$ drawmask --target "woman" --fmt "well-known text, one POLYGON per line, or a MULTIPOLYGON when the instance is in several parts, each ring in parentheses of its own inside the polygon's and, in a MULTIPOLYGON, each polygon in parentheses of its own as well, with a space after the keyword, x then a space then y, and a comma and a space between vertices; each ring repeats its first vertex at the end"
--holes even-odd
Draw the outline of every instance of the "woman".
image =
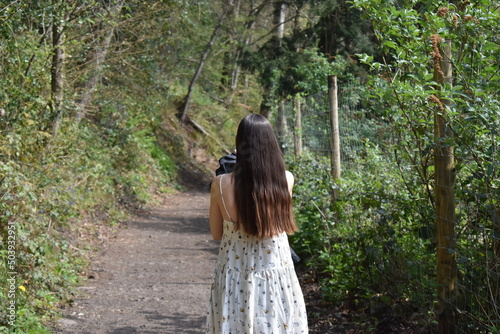
POLYGON ((237 160, 234 172, 217 176, 212 183, 209 221, 212 237, 216 240, 222 240, 214 273, 214 282, 212 286, 207 319, 207 333, 221 334, 238 333, 278 334, 283 333, 308 333, 306 310, 304 301, 292 260, 287 235, 293 233, 297 228, 293 219, 291 194, 294 180, 292 174, 286 171, 282 155, 271 125, 265 117, 257 114, 249 114, 239 124, 236 138, 237 160))

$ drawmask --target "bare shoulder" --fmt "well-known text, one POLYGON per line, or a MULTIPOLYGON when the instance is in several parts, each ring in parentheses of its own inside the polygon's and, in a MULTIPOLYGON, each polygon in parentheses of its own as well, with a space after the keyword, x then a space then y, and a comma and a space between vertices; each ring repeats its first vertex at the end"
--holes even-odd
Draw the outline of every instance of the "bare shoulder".
POLYGON ((216 194, 220 193, 221 188, 224 192, 231 188, 233 181, 233 177, 232 173, 227 173, 229 174, 222 174, 215 177, 214 178, 212 182, 212 193, 216 193, 216 194))
POLYGON ((217 194, 219 193, 220 185, 220 180, 222 175, 219 175, 214 177, 211 183, 211 194, 212 196, 217 194))

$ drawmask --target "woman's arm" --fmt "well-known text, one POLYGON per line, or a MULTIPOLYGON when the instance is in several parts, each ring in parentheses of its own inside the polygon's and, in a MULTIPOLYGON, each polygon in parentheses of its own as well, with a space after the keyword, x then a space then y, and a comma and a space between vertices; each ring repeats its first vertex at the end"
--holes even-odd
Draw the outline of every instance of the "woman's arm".
POLYGON ((220 208, 219 203, 220 195, 219 184, 219 180, 220 176, 213 179, 211 187, 210 203, 209 218, 209 224, 211 233, 214 240, 221 240, 223 232, 223 217, 220 208))
POLYGON ((292 195, 292 191, 294 184, 294 177, 292 173, 288 171, 286 171, 286 175, 288 186, 288 190, 289 188, 290 195, 292 195))

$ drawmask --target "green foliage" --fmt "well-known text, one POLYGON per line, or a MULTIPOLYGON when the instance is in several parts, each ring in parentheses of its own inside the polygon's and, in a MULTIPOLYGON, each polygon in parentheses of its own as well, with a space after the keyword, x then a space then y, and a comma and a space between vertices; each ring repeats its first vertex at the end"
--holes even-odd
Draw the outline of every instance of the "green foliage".
MULTIPOLYGON (((187 131, 176 123, 176 108, 184 95, 216 23, 227 2, 223 1, 58 1, 12 2, 0 8, 0 106, 0 282, 7 281, 10 269, 17 273, 13 286, 17 299, 17 319, 13 328, 2 313, 0 330, 14 329, 20 333, 43 333, 61 305, 71 301, 72 286, 79 283, 87 241, 76 237, 99 221, 115 224, 127 217, 125 208, 149 202, 155 192, 164 192, 175 186, 178 162, 190 158, 188 150, 202 148, 217 157, 233 145, 234 129, 244 113, 258 110, 263 90, 270 90, 271 99, 325 91, 327 74, 337 74, 340 83, 369 78, 367 87, 351 96, 352 103, 367 111, 357 135, 350 135, 347 142, 361 144, 351 151, 349 164, 359 169, 344 169, 343 178, 336 183, 330 179, 327 160, 307 155, 289 163, 298 180, 295 192, 296 214, 302 231, 293 237, 294 246, 320 274, 325 297, 338 302, 348 301, 371 310, 375 319, 381 310, 406 315, 417 312, 425 320, 432 311, 434 271, 433 124, 435 104, 428 99, 432 94, 449 102, 448 115, 455 135, 449 144, 455 146, 458 249, 461 299, 456 304, 471 321, 461 321, 471 331, 494 324, 498 293, 499 199, 499 136, 498 9, 486 1, 451 4, 445 2, 357 0, 350 3, 334 0, 293 2, 289 14, 297 9, 293 32, 287 31, 280 47, 271 37, 272 6, 251 7, 252 3, 241 2, 238 15, 232 11, 224 23, 193 94, 189 117, 212 135, 209 141, 203 131, 187 131), (434 81, 431 36, 437 34, 452 41, 454 84, 438 86, 434 81), (64 72, 64 98, 59 110, 55 109, 51 85, 52 25, 63 26, 64 72), (9 227, 16 225, 16 267, 9 268, 9 227), (258 77, 243 71, 235 87, 227 88, 231 73, 242 63, 258 77), (108 35, 112 38, 106 58, 97 58, 108 35), (91 91, 92 101, 81 110, 81 97, 91 91), (363 53, 358 56, 365 67, 361 70, 351 53, 363 53), (381 136, 369 135, 372 129, 386 133, 381 136), (331 202, 331 193, 338 192, 339 200, 331 202), (378 42, 379 50, 373 50, 373 36, 378 42), (98 82, 92 90, 89 85, 94 78, 98 82)), ((327 122, 315 117, 302 127, 328 134, 327 122)), ((9 286, 0 286, 0 304, 9 302, 9 286)), ((318 101, 314 108, 327 109, 318 101)))
MULTIPOLYGON (((151 128, 140 131, 136 128, 141 121, 130 119, 125 124, 131 128, 102 128, 90 123, 76 126, 65 122, 58 137, 51 138, 50 145, 26 163, 19 159, 12 159, 7 162, 0 162, 0 193, 3 199, 0 205, 0 210, 4 213, 0 218, 2 270, 0 274, 2 282, 11 277, 9 272, 15 272, 16 286, 24 288, 16 293, 17 318, 14 327, 18 332, 38 328, 56 314, 61 304, 71 301, 71 287, 80 282, 79 274, 85 264, 83 253, 87 247, 86 240, 75 240, 85 221, 96 219, 114 223, 126 218, 126 213, 119 203, 124 200, 126 204, 145 203, 150 199, 154 189, 165 191, 175 175, 175 164, 156 141, 151 128), (8 252, 7 235, 9 223, 15 225, 16 236, 15 253, 15 267, 8 270, 8 252)), ((6 286, 2 286, 0 297, 3 306, 9 302, 6 286)), ((20 138, 29 138, 29 132, 20 131, 16 135, 20 138)), ((2 318, 0 322, 4 326, 8 325, 8 319, 2 318)), ((4 146, 7 152, 14 147, 4 146)))
POLYGON ((310 257, 311 264, 321 272, 325 295, 336 301, 350 301, 377 310, 377 304, 389 306, 393 312, 404 314, 417 313, 429 324, 433 310, 435 260, 434 173, 434 150, 437 144, 434 135, 434 117, 439 111, 435 102, 440 101, 447 109, 447 120, 452 128, 453 136, 443 144, 455 146, 455 182, 457 247, 455 251, 460 273, 456 283, 460 295, 453 303, 457 310, 457 326, 465 331, 493 330, 498 314, 497 306, 500 299, 497 274, 500 262, 498 257, 499 175, 499 91, 498 62, 500 50, 496 44, 498 37, 498 9, 490 2, 464 2, 456 5, 429 1, 390 2, 374 0, 356 0, 351 3, 364 12, 365 18, 372 23, 383 57, 373 54, 358 55, 371 74, 360 104, 368 110, 370 120, 386 125, 391 136, 383 141, 364 141, 378 143, 379 147, 367 145, 354 162, 356 170, 344 169, 342 179, 333 184, 326 170, 329 163, 307 158, 290 163, 298 178, 295 194, 297 217, 302 229, 294 238, 294 245, 310 257), (441 49, 437 35, 452 42, 453 83, 439 85, 435 80, 436 47, 441 49), (333 203, 329 198, 333 188, 337 188, 340 198, 333 203))
MULTIPOLYGON (((0 7, 0 176, 0 282, 0 305, 6 305, 15 298, 15 322, 11 322, 5 310, 0 311, 0 331, 14 331, 18 333, 44 333, 63 305, 71 303, 75 285, 82 283, 80 275, 86 265, 85 254, 89 249, 96 224, 117 224, 128 217, 128 210, 149 203, 155 194, 170 191, 177 186, 177 165, 189 158, 188 148, 198 145, 220 155, 220 144, 207 141, 197 133, 190 133, 175 123, 175 104, 183 94, 196 67, 196 60, 204 49, 219 15, 218 8, 212 2, 170 1, 147 2, 141 1, 55 1, 13 2, 0 7), (53 25, 63 28, 58 45, 64 53, 63 79, 64 95, 61 104, 55 107, 52 83, 53 25), (5 282, 14 275, 15 279, 11 289, 5 282), (92 99, 83 106, 82 101, 87 93, 92 99), (12 243, 15 232, 15 254, 11 254, 12 243), (111 36, 109 46, 104 41, 111 36)), ((239 118, 258 102, 259 89, 250 77, 243 93, 233 99, 235 105, 244 106, 228 110, 225 105, 216 105, 214 99, 220 92, 221 66, 217 53, 214 61, 206 66, 206 74, 194 96, 192 106, 200 114, 191 116, 211 132, 221 136, 220 141, 233 140, 234 122, 231 117, 239 118)), ((221 46, 219 53, 228 49, 221 46)))
POLYGON ((332 61, 322 53, 315 49, 306 49, 301 51, 308 61, 297 65, 294 70, 296 74, 297 82, 296 86, 301 89, 301 93, 304 95, 317 94, 315 93, 326 91, 328 88, 327 76, 332 75, 338 76, 338 81, 348 82, 354 79, 353 71, 355 73, 357 69, 354 63, 347 59, 340 56, 336 57, 335 61, 332 61))
MULTIPOLYGON (((64 114, 56 136, 53 131, 54 119, 50 105, 50 71, 48 61, 51 50, 48 44, 38 45, 40 36, 22 25, 15 24, 21 18, 12 14, 4 28, 10 24, 15 33, 3 39, 0 54, 0 94, 1 98, 0 149, 0 269, 0 305, 7 305, 15 299, 15 322, 2 310, 0 324, 1 331, 14 331, 18 333, 39 333, 50 332, 44 327, 56 317, 62 305, 71 302, 75 285, 81 283, 80 273, 86 266, 85 255, 90 241, 85 236, 93 234, 93 226, 96 222, 115 224, 128 217, 126 208, 147 202, 155 191, 167 191, 173 186, 176 171, 174 162, 161 145, 156 136, 163 110, 157 102, 151 107, 128 100, 118 105, 105 104, 97 117, 76 123, 72 115, 75 107, 70 93, 63 104, 64 114), (6 283, 9 278, 14 278, 13 289, 6 283), (132 114, 120 112, 129 108, 137 111, 132 114), (147 108, 151 111, 145 115, 139 111, 147 108), (9 226, 13 226, 15 234, 9 234, 9 226)), ((71 44, 68 49, 77 50, 78 44, 71 44)), ((30 14, 39 15, 33 10, 30 14)))
POLYGON ((434 250, 432 240, 421 232, 426 226, 424 220, 429 213, 422 213, 421 204, 425 202, 425 196, 407 192, 398 171, 390 167, 393 161, 382 158, 384 154, 377 147, 366 145, 364 158, 356 162, 364 168, 344 171, 343 178, 336 183, 332 181, 329 170, 329 160, 307 155, 288 163, 296 178, 294 193, 295 212, 300 231, 291 239, 295 250, 307 257, 308 264, 319 271, 325 298, 336 303, 349 303, 369 311, 375 318, 385 316, 378 311, 391 309, 394 314, 417 313, 418 307, 428 304, 433 295, 432 284, 422 287, 422 281, 433 283, 434 250), (340 197, 335 201, 331 201, 335 189, 340 197))
POLYGON ((1 324, 22 333, 26 330, 42 329, 37 314, 43 313, 46 321, 48 316, 56 312, 60 302, 71 299, 68 288, 78 281, 78 273, 83 263, 77 252, 71 249, 68 241, 61 238, 58 223, 76 216, 71 200, 77 195, 65 186, 70 182, 61 182, 60 178, 53 183, 49 178, 54 176, 49 169, 36 171, 32 176, 27 178, 29 167, 12 161, 0 164, 0 177, 3 181, 0 186, 3 199, 0 205, 0 210, 5 214, 0 218, 1 244, 0 252, 1 266, 0 277, 4 283, 1 288, 0 297, 3 305, 8 305, 14 300, 17 313, 14 324, 10 324, 6 313, 0 320, 1 324), (48 183, 53 186, 48 189, 38 188, 48 183), (15 282, 7 284, 8 280, 15 282))
POLYGON ((311 0, 311 6, 312 16, 316 16, 317 18, 306 31, 307 34, 314 34, 318 37, 316 42, 322 53, 329 55, 337 60, 340 57, 351 57, 355 54, 364 52, 372 54, 377 53, 376 44, 372 32, 371 21, 363 19, 362 12, 357 8, 350 6, 349 1, 343 0, 311 0))
POLYGON ((499 120, 499 89, 498 62, 500 51, 495 42, 498 38, 498 9, 493 4, 484 2, 454 4, 419 1, 410 6, 398 7, 394 4, 378 1, 354 1, 373 22, 382 50, 393 59, 387 63, 376 63, 371 56, 362 56, 362 61, 369 65, 374 75, 371 83, 372 103, 379 106, 382 113, 398 129, 400 157, 404 164, 412 165, 422 182, 430 189, 433 181, 431 165, 435 143, 433 132, 433 108, 428 99, 433 95, 447 101, 449 121, 453 128, 453 139, 447 144, 455 146, 456 178, 455 188, 458 244, 457 255, 461 276, 460 293, 469 296, 463 298, 479 302, 471 303, 461 299, 456 302, 456 308, 469 310, 461 315, 458 323, 474 326, 484 326, 493 324, 491 314, 498 314, 493 305, 498 304, 499 296, 496 287, 496 279, 490 272, 490 266, 498 268, 498 254, 493 251, 498 225, 497 221, 500 194, 498 184, 500 155, 497 147, 500 137, 498 132, 499 120), (439 86, 434 82, 433 47, 431 41, 437 35, 452 42, 453 83, 439 86), (484 285, 491 287, 482 292, 475 288, 484 285), (478 252, 472 244, 481 245, 482 251, 478 252))

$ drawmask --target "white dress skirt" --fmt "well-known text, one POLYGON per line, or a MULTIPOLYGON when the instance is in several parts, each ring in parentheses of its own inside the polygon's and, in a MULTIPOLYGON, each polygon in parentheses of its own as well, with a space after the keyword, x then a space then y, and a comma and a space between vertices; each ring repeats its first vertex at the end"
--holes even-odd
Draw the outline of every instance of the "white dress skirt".
POLYGON ((287 235, 283 233, 272 238, 262 239, 247 235, 240 230, 234 230, 234 222, 224 221, 223 235, 217 261, 215 266, 207 316, 206 333, 221 334, 291 334, 308 333, 307 317, 304 299, 293 264, 287 235))

